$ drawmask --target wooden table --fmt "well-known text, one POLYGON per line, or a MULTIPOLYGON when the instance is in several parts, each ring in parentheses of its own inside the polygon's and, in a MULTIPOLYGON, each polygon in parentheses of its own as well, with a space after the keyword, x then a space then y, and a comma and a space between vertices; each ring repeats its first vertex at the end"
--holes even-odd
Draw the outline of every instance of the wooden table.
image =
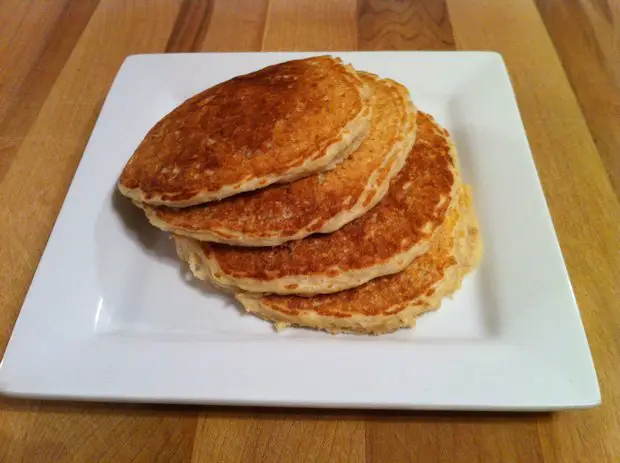
POLYGON ((6 399, 0 402, 0 462, 114 461, 381 462, 620 462, 620 202, 620 101, 619 2, 602 0, 510 0, 369 1, 345 0, 212 0, 0 0, 0 314, 0 347, 3 351, 33 274, 105 96, 124 57, 136 53, 250 50, 373 50, 377 49, 496 50, 504 56, 511 75, 539 172, 582 313, 601 384, 604 405, 597 409, 549 414, 440 413, 320 411, 26 402, 6 399))

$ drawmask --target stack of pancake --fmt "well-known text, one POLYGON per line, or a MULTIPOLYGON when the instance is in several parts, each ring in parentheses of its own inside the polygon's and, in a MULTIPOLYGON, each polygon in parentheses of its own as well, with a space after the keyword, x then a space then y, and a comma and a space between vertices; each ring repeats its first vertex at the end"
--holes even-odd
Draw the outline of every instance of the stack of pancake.
POLYGON ((323 56, 282 63, 231 79, 194 96, 169 113, 150 130, 125 167, 119 181, 119 190, 141 208, 154 226, 173 234, 178 254, 198 279, 208 280, 221 290, 232 291, 246 310, 274 323, 277 329, 292 325, 337 332, 380 334, 415 325, 417 316, 439 307, 442 298, 453 293, 479 260, 481 243, 469 187, 461 182, 455 148, 448 133, 429 115, 415 109, 406 88, 392 80, 356 70, 333 57, 323 56))

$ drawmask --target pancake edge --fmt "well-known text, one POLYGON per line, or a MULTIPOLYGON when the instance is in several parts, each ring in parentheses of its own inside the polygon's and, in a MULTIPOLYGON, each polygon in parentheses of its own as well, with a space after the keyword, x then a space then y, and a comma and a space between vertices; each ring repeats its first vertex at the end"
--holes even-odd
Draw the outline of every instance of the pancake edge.
MULTIPOLYGON (((150 223, 161 230, 201 241, 249 247, 257 247, 276 246, 290 241, 302 239, 314 233, 331 233, 363 215, 370 210, 387 194, 391 180, 402 170, 415 143, 417 128, 416 118, 417 110, 413 104, 408 100, 407 111, 407 123, 403 131, 402 138, 396 141, 391 150, 387 153, 383 162, 371 175, 365 188, 354 205, 346 210, 338 213, 325 221, 321 227, 315 229, 312 222, 293 234, 286 235, 275 233, 267 235, 247 235, 228 228, 219 227, 208 230, 194 231, 187 228, 173 226, 158 217, 157 212, 147 205, 135 204, 143 209, 150 223), (377 179, 386 168, 390 169, 384 181, 375 191, 377 179), (372 194, 374 190, 374 194, 369 204, 363 205, 372 194)), ((405 96, 401 90, 401 95, 409 100, 408 91, 405 96)))
POLYGON ((259 189, 278 183, 288 183, 315 173, 331 170, 354 152, 361 144, 369 132, 371 126, 372 110, 369 100, 372 94, 370 88, 360 79, 352 65, 343 63, 347 76, 358 84, 361 103, 361 108, 357 115, 343 127, 336 140, 327 146, 320 152, 315 152, 297 167, 283 173, 257 177, 225 186, 215 191, 208 191, 198 192, 190 198, 176 201, 163 199, 162 196, 174 196, 174 192, 147 196, 143 189, 139 188, 131 189, 124 186, 119 179, 117 187, 121 194, 136 202, 157 206, 182 207, 187 207, 219 200, 242 193, 259 189))
MULTIPOLYGON (((284 295, 290 295, 311 296, 317 294, 328 294, 341 291, 359 286, 373 279, 383 276, 400 272, 405 268, 417 257, 427 252, 435 235, 441 229, 440 225, 430 236, 423 240, 421 244, 416 244, 404 252, 394 255, 382 263, 366 268, 345 271, 332 278, 324 274, 302 275, 294 275, 268 280, 240 277, 231 277, 225 274, 216 259, 203 251, 200 242, 184 236, 173 235, 180 258, 179 247, 183 248, 183 255, 191 254, 194 265, 190 265, 191 270, 198 279, 211 281, 214 285, 234 291, 244 291, 252 293, 268 293, 284 295)), ((454 180, 449 199, 450 203, 445 215, 449 214, 449 209, 454 207, 458 200, 457 196, 462 186, 457 153, 451 136, 445 136, 449 149, 449 154, 452 159, 452 169, 454 180)), ((437 128, 447 133, 433 118, 437 128)))
POLYGON ((436 283, 430 296, 424 295, 413 300, 395 314, 369 316, 359 315, 348 317, 321 316, 311 313, 298 316, 288 315, 272 309, 261 301, 262 294, 252 293, 238 293, 234 296, 243 306, 246 311, 274 324, 275 331, 280 331, 289 326, 308 328, 326 331, 332 334, 347 333, 353 334, 378 335, 390 333, 402 328, 413 328, 421 315, 439 309, 444 298, 449 297, 461 287, 463 279, 477 267, 482 257, 483 247, 478 220, 473 205, 470 186, 464 185, 460 194, 466 196, 467 206, 459 211, 459 220, 453 232, 453 245, 452 254, 457 262, 446 270, 443 278, 436 283), (465 230, 465 239, 459 239, 458 235, 465 230))

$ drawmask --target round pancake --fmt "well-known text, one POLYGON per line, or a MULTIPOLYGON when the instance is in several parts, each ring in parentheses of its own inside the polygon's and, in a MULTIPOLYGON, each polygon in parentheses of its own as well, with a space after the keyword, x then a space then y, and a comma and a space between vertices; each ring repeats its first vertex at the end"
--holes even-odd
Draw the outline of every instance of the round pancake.
POLYGON ((307 177, 286 185, 276 185, 250 193, 235 196, 221 201, 182 209, 141 205, 152 224, 160 229, 200 240, 244 246, 275 246, 287 241, 301 239, 314 233, 325 233, 332 232, 362 215, 377 204, 387 193, 390 181, 402 168, 414 142, 416 130, 415 118, 416 111, 410 101, 408 92, 403 86, 389 79, 380 79, 373 74, 359 73, 362 80, 374 92, 370 101, 373 115, 370 133, 355 152, 332 171, 307 177))
POLYGON ((402 271, 414 258, 428 251, 433 235, 443 222, 459 187, 458 171, 456 167, 456 153, 448 135, 429 115, 418 111, 416 143, 403 168, 392 181, 387 195, 370 211, 332 234, 314 235, 298 241, 290 241, 280 246, 271 248, 246 248, 197 241, 186 237, 174 236, 180 257, 188 262, 197 278, 208 279, 220 287, 262 293, 295 294, 309 295, 334 292, 358 286, 377 277, 402 271))
POLYGON ((346 332, 361 334, 379 334, 391 332, 404 327, 413 327, 417 318, 423 313, 439 308, 442 299, 460 288, 464 276, 476 267, 480 259, 482 246, 477 222, 468 188, 464 188, 459 200, 460 205, 449 213, 445 224, 435 237, 429 251, 416 259, 402 272, 375 279, 359 287, 338 293, 311 297, 249 294, 240 293, 236 296, 248 311, 273 322, 278 330, 290 325, 306 327, 323 330, 333 333, 346 332))
POLYGON ((289 182, 313 173, 330 169, 353 152, 363 140, 370 128, 371 109, 368 101, 370 93, 353 68, 332 57, 323 56, 277 64, 246 75, 239 76, 206 90, 184 102, 161 120, 150 130, 125 167, 120 177, 118 186, 121 193, 136 201, 149 204, 185 207, 220 199, 280 182, 289 182))

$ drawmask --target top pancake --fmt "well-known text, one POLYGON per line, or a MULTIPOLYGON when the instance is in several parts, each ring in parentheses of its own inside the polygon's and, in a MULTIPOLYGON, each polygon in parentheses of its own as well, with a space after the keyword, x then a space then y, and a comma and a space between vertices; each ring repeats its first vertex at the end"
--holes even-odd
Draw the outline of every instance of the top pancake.
POLYGON ((332 57, 323 56, 277 64, 246 75, 237 77, 206 90, 184 102, 161 120, 150 130, 125 167, 119 179, 119 191, 135 201, 149 204, 185 207, 221 199, 243 192, 265 187, 276 182, 289 182, 307 175, 332 168, 355 150, 369 132, 371 111, 368 99, 371 93, 351 67, 332 57))
POLYGON ((401 271, 415 258, 428 250, 433 235, 443 222, 447 212, 451 206, 460 182, 456 165, 456 154, 447 132, 439 126, 430 116, 418 111, 416 143, 402 170, 392 181, 387 195, 370 211, 332 234, 314 235, 299 241, 291 241, 274 248, 245 248, 202 242, 179 236, 175 236, 180 257, 188 262, 197 278, 208 278, 221 287, 262 293, 305 294, 330 293, 357 286, 377 277, 401 271))
POLYGON ((370 102, 373 115, 370 133, 355 152, 333 170, 301 179, 286 185, 276 185, 250 193, 235 196, 222 201, 182 209, 142 205, 151 223, 160 229, 204 241, 210 241, 245 246, 272 246, 303 238, 311 234, 333 232, 365 213, 387 194, 390 181, 402 168, 414 142, 416 130, 415 116, 416 112, 410 101, 408 91, 398 83, 366 73, 359 73, 362 80, 373 92, 370 102))
POLYGON ((309 297, 239 293, 237 297, 248 311, 275 322, 277 329, 293 325, 325 330, 334 333, 343 331, 348 332, 371 334, 387 333, 403 327, 413 327, 417 317, 430 310, 438 308, 443 297, 450 295, 460 287, 463 277, 478 264, 482 247, 478 225, 468 187, 464 187, 459 195, 459 205, 451 209, 444 224, 433 240, 430 250, 416 259, 402 272, 375 279, 359 287, 338 293, 309 297))

